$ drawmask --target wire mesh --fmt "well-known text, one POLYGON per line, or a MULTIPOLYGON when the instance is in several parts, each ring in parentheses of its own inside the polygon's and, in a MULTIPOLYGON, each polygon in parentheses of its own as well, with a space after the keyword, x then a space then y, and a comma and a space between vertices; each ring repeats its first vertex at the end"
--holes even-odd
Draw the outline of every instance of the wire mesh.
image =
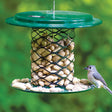
POLYGON ((55 86, 65 87, 68 83, 72 83, 74 72, 74 60, 75 62, 74 53, 74 39, 75 35, 74 33, 74 29, 51 29, 45 28, 47 29, 36 28, 32 28, 31 37, 32 37, 31 46, 31 83, 35 86, 39 86, 37 85, 50 87, 55 86))

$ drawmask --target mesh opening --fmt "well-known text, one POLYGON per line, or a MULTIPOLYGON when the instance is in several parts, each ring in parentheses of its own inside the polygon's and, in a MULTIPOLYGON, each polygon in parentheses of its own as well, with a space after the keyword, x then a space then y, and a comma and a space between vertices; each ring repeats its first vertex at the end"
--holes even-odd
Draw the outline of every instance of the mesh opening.
POLYGON ((74 72, 74 60, 75 62, 74 53, 74 44, 75 44, 73 39, 74 37, 74 29, 45 29, 33 28, 31 34, 32 39, 31 44, 31 83, 36 86, 40 85, 41 86, 46 86, 50 87, 51 85, 60 86, 62 87, 67 85, 70 81, 72 83, 74 72))

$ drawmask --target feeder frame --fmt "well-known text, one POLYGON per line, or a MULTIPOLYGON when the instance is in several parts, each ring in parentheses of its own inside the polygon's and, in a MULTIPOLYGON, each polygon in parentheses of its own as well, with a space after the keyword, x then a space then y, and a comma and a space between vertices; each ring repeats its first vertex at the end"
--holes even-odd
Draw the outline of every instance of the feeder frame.
MULTIPOLYGON (((31 39, 31 44, 41 38, 45 38, 49 43, 49 45, 52 44, 57 44, 57 45, 62 48, 56 52, 49 52, 51 53, 43 57, 40 56, 36 51, 40 49, 40 47, 35 50, 34 50, 32 46, 31 47, 32 51, 38 55, 39 57, 39 59, 37 60, 33 60, 31 59, 33 63, 35 63, 41 58, 42 58, 50 63, 48 66, 52 64, 54 64, 60 67, 61 69, 57 72, 54 74, 59 77, 60 77, 60 80, 58 80, 55 84, 59 87, 58 82, 64 79, 68 77, 61 77, 58 73, 75 61, 69 59, 67 56, 63 56, 59 55, 59 51, 60 51, 67 48, 68 50, 67 46, 63 46, 59 44, 60 40, 69 39, 71 42, 69 44, 74 41, 74 35, 71 35, 74 33, 74 29, 77 28, 90 27, 98 25, 102 23, 103 22, 99 19, 95 18, 91 15, 87 13, 78 12, 72 11, 55 11, 55 17, 54 19, 52 11, 47 10, 49 11, 47 11, 35 11, 18 13, 13 17, 6 19, 6 22, 9 24, 19 26, 28 27, 32 28, 31 36, 32 40, 31 39), (45 58, 48 56, 53 53, 61 58, 61 59, 56 62, 50 62, 45 58), (71 62, 66 66, 65 67, 58 65, 58 62, 65 58, 71 62), (47 38, 49 35, 51 39, 52 37, 54 41, 51 41, 48 39, 47 38), (41 33, 44 34, 46 33, 48 35, 41 35, 41 33), (33 36, 33 34, 34 33, 37 35, 33 36), (71 33, 68 34, 69 30, 71 33), (58 36, 59 38, 56 37, 58 36)), ((40 68, 46 70, 46 68, 39 65, 36 66, 39 66, 39 69, 35 70, 32 69, 31 73, 36 73, 40 68)), ((81 91, 77 91, 73 92, 67 91, 64 87, 64 91, 58 93, 72 93, 83 92, 81 91)), ((86 91, 94 88, 92 88, 92 87, 85 90, 83 91, 86 91)), ((44 48, 45 50, 49 50, 44 47, 41 46, 41 48, 44 48)), ((24 91, 29 92, 31 92, 32 91, 26 90, 24 91)), ((75 50, 71 50, 71 53, 75 52, 73 51, 75 50)), ((46 93, 44 92, 36 92, 39 93, 46 93)), ((70 71, 70 73, 73 73, 73 71, 70 71)), ((48 72, 51 74, 48 70, 47 72, 48 72)), ((43 79, 45 80, 45 76, 43 79)), ((62 85, 60 88, 63 87, 62 85)), ((49 83, 52 84, 52 82, 49 83)), ((54 92, 57 93, 59 92, 54 92)), ((32 59, 32 56, 31 57, 32 59)))

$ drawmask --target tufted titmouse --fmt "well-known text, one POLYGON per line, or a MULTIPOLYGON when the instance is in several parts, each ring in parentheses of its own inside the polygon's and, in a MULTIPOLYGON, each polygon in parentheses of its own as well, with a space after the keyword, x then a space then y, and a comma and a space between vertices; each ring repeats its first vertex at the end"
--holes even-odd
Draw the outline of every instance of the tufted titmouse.
POLYGON ((97 70, 95 66, 94 65, 90 65, 84 68, 84 69, 88 70, 87 77, 88 75, 88 81, 89 79, 90 83, 95 84, 97 88, 101 88, 102 87, 107 90, 112 94, 112 91, 108 88, 106 83, 102 76, 100 74, 97 70))

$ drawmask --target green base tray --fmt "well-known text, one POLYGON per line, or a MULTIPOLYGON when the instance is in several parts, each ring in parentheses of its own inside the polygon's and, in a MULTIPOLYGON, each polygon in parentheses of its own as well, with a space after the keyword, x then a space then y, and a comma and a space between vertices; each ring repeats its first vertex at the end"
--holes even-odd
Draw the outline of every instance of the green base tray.
MULTIPOLYGON (((64 88, 60 88, 63 89, 64 89, 64 91, 58 92, 47 92, 35 91, 27 90, 29 89, 23 90, 19 89, 15 88, 15 89, 20 90, 24 92, 34 93, 45 94, 67 94, 78 93, 85 92, 91 90, 95 89, 94 88, 92 85, 91 87, 85 90, 79 91, 69 91, 64 88)), ((46 88, 47 88, 47 87, 46 86, 46 88)))

